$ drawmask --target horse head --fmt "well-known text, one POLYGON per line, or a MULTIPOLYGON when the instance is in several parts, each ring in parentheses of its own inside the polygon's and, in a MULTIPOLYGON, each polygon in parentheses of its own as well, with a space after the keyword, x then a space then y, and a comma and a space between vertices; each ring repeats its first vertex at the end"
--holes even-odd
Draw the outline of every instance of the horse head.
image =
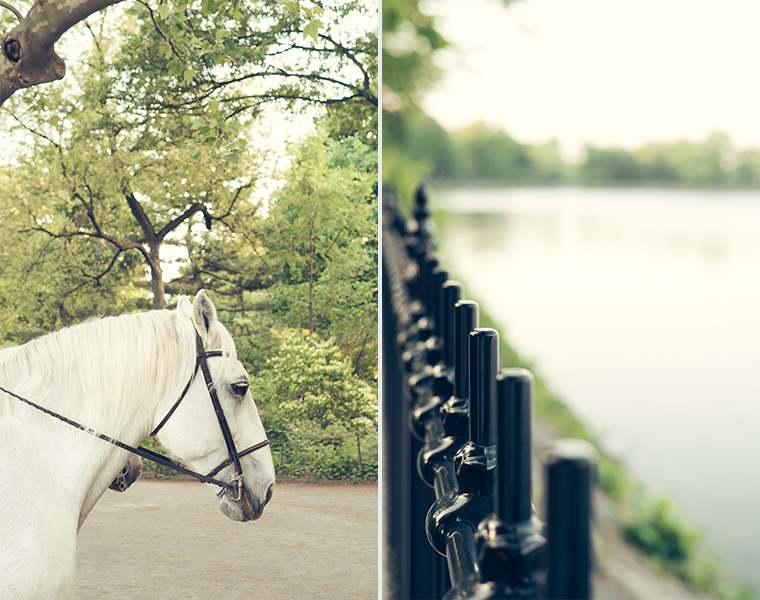
MULTIPOLYGON (((244 367, 237 357, 234 341, 217 316, 217 311, 205 292, 201 290, 195 297, 192 305, 186 297, 181 297, 176 310, 188 327, 183 330, 186 337, 202 341, 202 352, 209 354, 207 365, 213 386, 209 387, 197 371, 182 402, 157 436, 162 445, 194 469, 202 473, 214 472, 220 464, 230 463, 219 470, 215 477, 236 484, 237 472, 231 455, 242 448, 248 448, 266 441, 266 436, 249 388, 249 377, 244 367), (232 451, 224 435, 222 421, 226 422, 232 442, 232 451), (215 390, 222 416, 218 416, 210 390, 215 390)), ((242 487, 222 488, 219 494, 218 506, 222 513, 237 522, 258 519, 272 494, 275 477, 271 452, 268 445, 239 457, 237 461, 242 472, 242 487)), ((197 352, 193 341, 193 353, 197 352)))

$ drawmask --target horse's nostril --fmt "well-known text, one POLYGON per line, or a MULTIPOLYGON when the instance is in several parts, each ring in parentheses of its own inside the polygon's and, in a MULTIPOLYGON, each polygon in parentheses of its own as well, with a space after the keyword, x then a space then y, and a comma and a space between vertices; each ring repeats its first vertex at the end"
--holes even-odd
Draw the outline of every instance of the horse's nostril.
POLYGON ((265 500, 264 504, 266 505, 270 500, 272 496, 273 492, 273 485, 274 484, 270 485, 267 491, 265 500))

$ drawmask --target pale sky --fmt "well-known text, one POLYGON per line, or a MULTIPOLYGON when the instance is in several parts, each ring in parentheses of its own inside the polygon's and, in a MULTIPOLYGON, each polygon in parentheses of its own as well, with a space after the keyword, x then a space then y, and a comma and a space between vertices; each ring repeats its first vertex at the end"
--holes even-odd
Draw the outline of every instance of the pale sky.
POLYGON ((760 3, 756 0, 520 0, 506 8, 500 0, 424 0, 421 10, 437 17, 437 28, 454 46, 436 58, 448 74, 426 97, 422 106, 447 129, 455 129, 480 120, 501 127, 521 143, 539 143, 556 137, 565 156, 574 157, 584 143, 634 148, 650 141, 670 142, 683 139, 700 142, 716 129, 728 133, 737 147, 760 147, 760 3))

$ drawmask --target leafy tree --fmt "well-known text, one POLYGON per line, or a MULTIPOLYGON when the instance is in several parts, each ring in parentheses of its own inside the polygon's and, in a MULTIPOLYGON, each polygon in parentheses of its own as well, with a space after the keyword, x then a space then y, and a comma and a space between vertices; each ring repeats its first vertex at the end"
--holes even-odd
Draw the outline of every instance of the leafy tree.
POLYGON ((137 254, 150 275, 154 308, 165 308, 165 297, 161 249, 166 240, 183 224, 201 214, 209 229, 214 221, 224 221, 244 199, 252 184, 251 171, 217 159, 211 151, 199 150, 195 162, 189 162, 183 147, 188 140, 189 118, 181 115, 168 116, 154 127, 146 127, 106 100, 110 90, 103 82, 103 72, 97 67, 83 70, 78 80, 83 93, 70 95, 59 89, 47 90, 32 103, 14 106, 11 115, 31 136, 29 155, 21 157, 15 171, 19 185, 11 201, 20 206, 20 230, 30 235, 43 235, 56 242, 44 251, 59 253, 65 246, 61 242, 74 239, 91 242, 77 245, 89 253, 83 272, 98 286, 124 254, 137 254))
POLYGON ((71 238, 59 241, 57 252, 51 252, 51 240, 39 235, 33 235, 19 227, 18 222, 23 207, 15 204, 20 183, 8 177, 12 184, 0 186, 0 244, 3 259, 0 263, 0 306, 2 313, 0 320, 0 346, 20 344, 54 329, 73 324, 95 314, 109 315, 148 307, 143 290, 134 285, 142 273, 137 257, 126 254, 119 255, 111 266, 108 276, 100 277, 100 265, 107 264, 113 259, 113 253, 103 244, 87 244, 80 238, 71 238))
POLYGON ((561 156, 557 140, 551 140, 544 143, 527 147, 528 157, 528 161, 532 168, 529 177, 536 181, 544 183, 553 183, 562 181, 568 177, 568 170, 561 156))
POLYGON ((650 143, 633 152, 633 156, 643 165, 643 180, 665 184, 671 184, 677 182, 680 177, 678 169, 671 159, 668 145, 660 143, 650 143))
POLYGON ((620 148, 602 149, 587 145, 585 161, 580 165, 580 176, 586 181, 594 183, 615 181, 624 182, 634 182, 642 180, 642 171, 641 167, 632 154, 620 148))
POLYGON ((459 153, 461 149, 457 146, 450 133, 443 128, 437 121, 420 111, 415 111, 409 115, 407 122, 406 147, 409 157, 430 169, 435 171, 435 175, 442 178, 453 177, 462 170, 458 163, 461 158, 459 153))
POLYGON ((227 220, 227 228, 216 228, 201 234, 188 230, 185 241, 191 260, 179 279, 167 286, 174 293, 190 293, 199 286, 214 291, 228 327, 236 333, 236 339, 246 338, 251 350, 246 364, 256 372, 271 345, 270 329, 283 325, 305 329, 335 338, 344 355, 350 358, 354 373, 371 382, 377 377, 377 237, 376 152, 358 136, 338 141, 331 140, 324 131, 296 147, 292 166, 285 175, 287 184, 272 200, 268 216, 258 213, 259 206, 248 204, 236 212, 238 216, 227 220))
POLYGON ((530 174, 532 167, 530 154, 527 147, 518 143, 507 134, 499 129, 493 128, 483 123, 477 123, 456 133, 456 139, 461 149, 459 153, 461 157, 460 168, 455 174, 461 176, 480 179, 523 179, 530 174))
POLYGON ((345 21, 362 19, 369 24, 375 8, 371 3, 358 0, 326 2, 307 11, 301 3, 273 0, 260 0, 246 4, 224 5, 213 0, 198 2, 179 1, 178 10, 172 11, 139 2, 129 11, 137 18, 137 27, 125 42, 132 51, 113 62, 118 82, 116 97, 127 106, 149 113, 187 112, 198 120, 195 125, 199 139, 214 143, 222 136, 236 133, 244 119, 259 115, 265 106, 276 103, 279 109, 293 110, 306 104, 326 106, 336 129, 359 131, 376 141, 377 83, 376 32, 371 27, 349 31, 343 25, 345 21))
POLYGON ((760 185, 760 150, 754 149, 748 149, 738 153, 736 157, 736 166, 735 173, 736 181, 738 185, 747 187, 760 185))
POLYGON ((418 106, 420 98, 426 89, 440 77, 441 72, 433 60, 433 53, 449 44, 435 28, 434 19, 420 11, 419 0, 389 0, 382 3, 382 24, 384 33, 382 53, 383 69, 383 85, 388 89, 388 97, 383 100, 390 104, 383 108, 391 113, 418 106))
MULTIPOLYGON (((374 343, 376 339, 376 273, 377 265, 375 168, 364 170, 347 159, 346 142, 330 146, 323 133, 310 138, 299 148, 298 155, 287 177, 287 184, 277 196, 271 209, 265 241, 268 259, 280 275, 279 283, 269 290, 279 304, 277 310, 289 326, 307 329, 312 333, 318 329, 343 339, 345 351, 357 341, 349 342, 340 332, 374 343)), ((359 163, 372 164, 362 152, 356 153, 362 147, 353 142, 354 157, 359 163)), ((361 343, 361 353, 365 351, 367 343, 361 343)))
POLYGON ((371 387, 353 374, 350 363, 344 359, 333 339, 323 340, 317 335, 295 330, 287 330, 281 336, 282 340, 277 354, 268 361, 267 366, 278 400, 293 414, 307 419, 324 427, 336 421, 353 430, 364 431, 373 427, 377 420, 376 397, 371 387))
POLYGON ((288 330, 280 334, 281 340, 278 351, 267 363, 267 368, 254 380, 253 388, 263 416, 270 428, 270 435, 275 446, 285 444, 287 438, 294 439, 303 428, 315 427, 324 434, 318 439, 321 444, 333 444, 331 428, 337 425, 354 434, 357 446, 357 457, 363 469, 361 450, 361 437, 366 436, 376 437, 377 413, 377 395, 374 389, 353 374, 351 366, 332 339, 324 340, 317 335, 295 330, 288 330))

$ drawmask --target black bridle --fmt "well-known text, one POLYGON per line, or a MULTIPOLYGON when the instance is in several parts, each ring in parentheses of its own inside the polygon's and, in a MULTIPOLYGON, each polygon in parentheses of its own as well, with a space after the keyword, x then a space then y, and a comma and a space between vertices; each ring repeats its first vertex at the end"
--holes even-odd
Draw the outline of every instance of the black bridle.
POLYGON ((191 470, 174 460, 143 447, 134 447, 91 429, 16 394, 0 386, 1 391, 40 411, 107 442, 153 462, 193 477, 205 483, 216 485, 221 488, 219 495, 228 490, 234 491, 237 495, 229 495, 230 499, 236 502, 243 500, 243 475, 240 458, 268 445, 268 438, 239 452, 238 453, 221 405, 208 367, 207 358, 223 356, 221 351, 206 351, 200 336, 196 330, 196 363, 192 374, 178 399, 150 435, 154 435, 163 427, 185 397, 197 374, 199 367, 202 372, 224 438, 229 457, 205 475, 191 470), (235 476, 227 482, 214 478, 220 471, 231 464, 235 466, 235 476))

